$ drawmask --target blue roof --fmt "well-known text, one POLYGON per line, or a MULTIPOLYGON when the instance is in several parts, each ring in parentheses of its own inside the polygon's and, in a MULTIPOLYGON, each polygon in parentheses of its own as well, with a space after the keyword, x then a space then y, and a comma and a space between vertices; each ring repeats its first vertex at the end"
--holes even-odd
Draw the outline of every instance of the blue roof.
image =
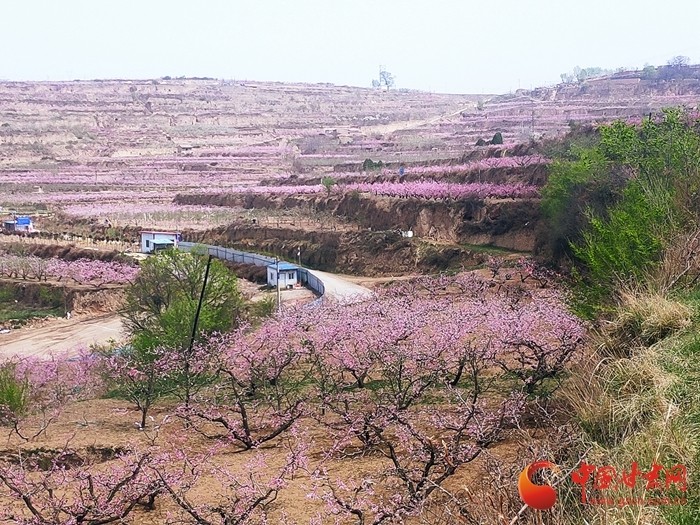
MULTIPOLYGON (((282 271, 297 270, 299 267, 296 265, 290 263, 284 262, 280 262, 279 265, 279 270, 282 271)), ((277 266, 278 265, 275 263, 268 265, 268 267, 274 268, 278 267, 277 266)))
POLYGON ((17 217, 16 222, 16 224, 21 225, 27 225, 31 224, 31 220, 30 217, 22 216, 24 217, 17 217))

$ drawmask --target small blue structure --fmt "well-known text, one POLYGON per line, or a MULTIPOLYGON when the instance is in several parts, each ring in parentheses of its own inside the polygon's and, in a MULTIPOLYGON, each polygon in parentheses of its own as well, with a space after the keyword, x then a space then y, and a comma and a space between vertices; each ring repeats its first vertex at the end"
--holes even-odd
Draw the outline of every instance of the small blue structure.
POLYGON ((7 220, 3 221, 3 230, 10 232, 33 232, 34 230, 31 218, 27 216, 18 216, 11 220, 7 220))
POLYGON ((285 262, 278 263, 267 265, 267 284, 276 288, 278 281, 280 288, 291 288, 299 284, 299 266, 285 262))

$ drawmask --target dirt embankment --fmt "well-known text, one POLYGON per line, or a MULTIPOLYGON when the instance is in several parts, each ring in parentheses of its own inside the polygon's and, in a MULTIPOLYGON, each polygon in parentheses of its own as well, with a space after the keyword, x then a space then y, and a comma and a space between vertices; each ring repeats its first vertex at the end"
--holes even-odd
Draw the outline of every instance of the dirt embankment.
POLYGON ((250 264, 235 263, 230 261, 222 261, 225 266, 235 273, 237 277, 251 283, 262 284, 267 284, 267 271, 266 267, 250 265, 250 264))
POLYGON ((323 271, 369 276, 386 275, 405 275, 420 272, 431 272, 453 268, 478 266, 484 262, 485 254, 458 247, 432 245, 413 239, 407 239, 394 232, 331 232, 309 232, 280 228, 261 228, 242 225, 233 225, 229 227, 194 233, 191 237, 193 241, 276 255, 286 260, 295 261, 300 250, 302 264, 323 271))
MULTIPOLYGON (((508 168, 490 168, 478 170, 469 170, 436 176, 408 172, 399 180, 398 164, 393 175, 388 175, 379 171, 358 171, 354 169, 349 171, 357 171, 357 174, 343 174, 343 184, 390 182, 396 182, 400 180, 411 182, 429 180, 467 184, 479 182, 487 182, 493 184, 528 184, 534 186, 544 186, 547 182, 548 171, 546 164, 535 164, 527 166, 508 168)), ((321 184, 321 180, 328 175, 303 176, 293 175, 284 179, 273 179, 268 182, 268 186, 289 186, 321 184)), ((414 163, 418 165, 433 165, 430 163, 414 163)), ((386 165, 388 169, 394 169, 394 165, 386 165)))
MULTIPOLYGON (((43 259, 50 258, 58 258, 68 261, 74 261, 80 259, 85 259, 98 260, 108 262, 115 261, 133 264, 133 260, 116 251, 96 250, 81 248, 71 244, 64 245, 50 244, 33 244, 14 241, 11 236, 4 236, 0 241, 0 251, 5 251, 9 253, 28 255, 32 255, 43 259)), ((42 232, 49 236, 53 234, 42 232)))
MULTIPOLYGON (((400 230, 412 230, 416 237, 445 243, 489 245, 519 251, 531 251, 534 246, 536 225, 540 222, 539 206, 536 200, 503 199, 498 201, 467 200, 458 202, 442 201, 423 201, 419 200, 369 196, 349 193, 341 196, 307 195, 284 196, 280 195, 242 194, 178 195, 175 202, 182 204, 212 205, 262 209, 287 209, 298 208, 307 213, 324 212, 343 217, 367 229, 377 231, 400 230)), ((281 238, 292 240, 320 234, 315 232, 294 232, 288 231, 281 238)), ((265 239, 271 238, 271 228, 259 228, 265 239)), ((256 229, 248 226, 252 232, 256 229)))
POLYGON ((27 306, 60 308, 64 312, 69 312, 73 315, 99 315, 116 312, 122 304, 123 298, 123 287, 113 285, 97 287, 81 286, 49 281, 45 282, 29 281, 1 278, 0 283, 0 288, 8 299, 27 306))
MULTIPOLYGON (((486 182, 496 184, 513 184, 518 183, 542 187, 546 184, 548 175, 548 167, 542 164, 510 168, 492 168, 459 172, 447 175, 435 176, 406 173, 402 180, 410 182, 426 180, 437 180, 445 182, 464 183, 473 183, 486 182)), ((357 174, 343 174, 342 183, 366 183, 399 182, 398 167, 396 165, 396 175, 388 176, 380 171, 357 171, 357 174)), ((271 186, 304 185, 321 184, 322 179, 328 175, 304 176, 293 175, 283 179, 272 179, 266 184, 271 186)), ((388 169, 393 169, 392 165, 387 165, 388 169)), ((429 163, 422 163, 429 166, 429 163)))
MULTIPOLYGON (((504 146, 477 147, 467 151, 460 156, 455 156, 450 158, 431 160, 403 161, 383 161, 383 167, 397 170, 402 166, 406 168, 438 165, 463 164, 488 158, 525 156, 537 153, 536 142, 504 146)), ((333 167, 333 172, 363 172, 365 167, 363 162, 345 162, 343 163, 336 163, 333 167)), ((366 152, 366 158, 377 160, 384 156, 383 152, 373 151, 366 152)))
MULTIPOLYGON (((288 260, 297 260, 297 250, 301 251, 302 263, 319 270, 368 276, 393 275, 440 271, 450 268, 473 267, 483 263, 485 256, 481 249, 475 251, 473 245, 520 251, 532 251, 535 241, 535 232, 540 219, 537 201, 505 199, 497 201, 432 201, 371 196, 357 193, 326 195, 296 195, 228 194, 223 193, 210 195, 177 195, 176 202, 182 204, 212 205, 281 211, 297 210, 301 217, 338 217, 351 224, 352 228, 331 229, 327 227, 271 227, 242 220, 227 226, 204 231, 183 231, 183 239, 277 255, 288 260), (402 238, 398 230, 413 230, 413 239, 402 238)), ((86 257, 114 260, 121 258, 117 252, 90 250, 67 246, 22 244, 21 250, 43 257, 58 256, 69 260, 86 257)), ((98 240, 106 239, 109 233, 104 225, 82 220, 70 224, 75 233, 98 240)), ((120 238, 133 240, 138 238, 140 227, 118 228, 120 238)), ((253 281, 263 279, 263 274, 245 275, 253 281)))

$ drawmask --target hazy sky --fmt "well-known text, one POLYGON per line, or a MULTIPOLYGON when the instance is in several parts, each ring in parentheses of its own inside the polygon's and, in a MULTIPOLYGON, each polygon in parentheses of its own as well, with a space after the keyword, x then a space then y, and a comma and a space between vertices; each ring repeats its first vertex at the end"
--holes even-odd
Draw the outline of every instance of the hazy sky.
POLYGON ((685 55, 700 63, 700 0, 196 0, 0 0, 0 80, 61 80, 105 78, 152 78, 164 76, 206 76, 231 79, 325 82, 369 87, 381 64, 396 77, 397 87, 456 93, 497 93, 559 82, 559 74, 579 65, 610 68, 665 64, 674 55, 685 55))

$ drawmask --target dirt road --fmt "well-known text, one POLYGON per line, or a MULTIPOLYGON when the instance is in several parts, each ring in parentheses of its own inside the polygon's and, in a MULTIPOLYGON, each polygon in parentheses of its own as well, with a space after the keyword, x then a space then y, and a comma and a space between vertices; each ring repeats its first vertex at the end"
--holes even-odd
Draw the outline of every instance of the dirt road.
MULTIPOLYGON (((89 318, 59 319, 51 320, 45 326, 24 328, 5 334, 0 334, 0 358, 8 356, 46 356, 52 353, 66 355, 75 355, 83 348, 96 343, 104 343, 111 339, 118 340, 123 336, 121 319, 115 313, 101 316, 89 318)), ((366 287, 348 281, 340 276, 315 270, 310 272, 323 281, 325 288, 325 295, 334 301, 349 302, 369 297, 374 293, 366 287)), ((293 302, 313 300, 313 294, 307 290, 296 290, 291 292, 283 291, 283 300, 293 302)))
MULTIPOLYGON (((371 126, 366 126, 362 128, 364 134, 367 135, 377 133, 389 134, 398 131, 413 129, 437 123, 444 119, 448 119, 460 115, 462 112, 476 109, 477 103, 473 102, 467 105, 462 106, 455 110, 430 118, 417 120, 401 121, 394 122, 387 124, 382 124, 371 126)), ((484 100, 488 101, 489 99, 484 100)))
POLYGON ((324 296, 334 300, 345 302, 356 300, 360 300, 371 296, 373 292, 367 288, 350 282, 334 274, 313 270, 309 270, 310 273, 318 278, 324 283, 325 291, 324 296))
POLYGON ((120 317, 114 314, 86 319, 56 319, 41 327, 20 329, 6 334, 0 334, 0 357, 13 356, 45 356, 51 353, 66 355, 77 354, 80 348, 96 343, 104 343, 111 339, 119 340, 122 335, 122 323, 120 317))

